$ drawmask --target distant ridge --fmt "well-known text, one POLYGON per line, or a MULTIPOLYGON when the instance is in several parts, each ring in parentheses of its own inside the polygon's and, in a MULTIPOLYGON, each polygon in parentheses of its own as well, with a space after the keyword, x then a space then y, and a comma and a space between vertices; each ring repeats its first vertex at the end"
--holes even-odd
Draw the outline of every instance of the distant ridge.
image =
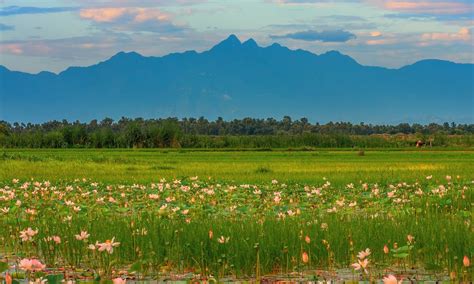
POLYGON ((249 117, 263 118, 289 115, 295 118, 306 117, 313 121, 343 121, 377 123, 412 122, 422 123, 452 121, 460 123, 474 123, 474 65, 438 60, 423 60, 398 69, 363 66, 350 57, 337 51, 330 51, 319 55, 303 50, 291 50, 276 43, 262 48, 252 39, 242 42, 233 34, 209 50, 200 53, 193 51, 171 54, 161 57, 146 57, 134 52, 119 52, 107 60, 88 67, 71 67, 58 74, 47 72, 32 74, 8 70, 5 66, 0 66, 0 120, 41 122, 54 119, 85 120, 101 117, 119 118, 123 116, 138 117, 207 117, 212 119, 220 116, 226 119, 249 117))

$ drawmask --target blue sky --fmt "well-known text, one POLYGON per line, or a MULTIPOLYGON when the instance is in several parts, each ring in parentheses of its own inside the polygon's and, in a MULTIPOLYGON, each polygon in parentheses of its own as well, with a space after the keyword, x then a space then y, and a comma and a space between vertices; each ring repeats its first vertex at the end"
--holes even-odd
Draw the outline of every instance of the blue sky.
POLYGON ((44 70, 58 72, 70 66, 86 66, 108 58, 119 51, 136 51, 144 55, 162 55, 189 50, 204 51, 231 34, 236 34, 242 41, 252 37, 262 46, 276 42, 294 49, 301 48, 318 54, 330 50, 338 50, 353 57, 362 64, 392 67, 399 67, 425 58, 436 58, 462 62, 474 63, 474 39, 473 0, 237 0, 178 0, 174 1, 162 0, 44 0, 40 1, 20 0, 0 0, 0 64, 14 70, 37 72, 44 70))

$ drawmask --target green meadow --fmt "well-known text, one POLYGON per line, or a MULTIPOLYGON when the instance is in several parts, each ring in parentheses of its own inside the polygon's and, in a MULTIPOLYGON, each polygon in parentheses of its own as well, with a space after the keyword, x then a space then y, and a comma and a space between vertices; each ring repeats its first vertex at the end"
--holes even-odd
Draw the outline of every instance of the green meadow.
POLYGON ((22 179, 59 180, 68 180, 85 177, 96 181, 128 183, 157 181, 161 178, 181 178, 195 176, 221 181, 250 182, 254 183, 265 182, 276 178, 281 181, 299 183, 310 183, 319 182, 325 177, 335 183, 344 183, 357 181, 378 182, 415 181, 428 175, 432 175, 436 178, 441 178, 447 175, 458 176, 468 180, 474 178, 474 150, 367 150, 362 154, 355 150, 325 150, 302 151, 294 150, 248 151, 159 150, 67 149, 4 149, 0 154, 0 180, 22 179))

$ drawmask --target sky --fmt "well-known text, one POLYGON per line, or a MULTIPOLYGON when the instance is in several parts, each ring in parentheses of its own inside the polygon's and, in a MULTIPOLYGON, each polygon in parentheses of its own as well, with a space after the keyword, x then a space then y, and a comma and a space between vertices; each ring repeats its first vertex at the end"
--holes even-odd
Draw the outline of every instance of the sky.
POLYGON ((319 54, 331 50, 337 50, 354 58, 361 64, 397 68, 423 59, 434 58, 466 63, 474 63, 474 0, 219 0, 113 0, 0 0, 0 64, 12 70, 34 73, 42 71, 60 72, 70 66, 88 66, 107 59, 120 51, 135 51, 146 56, 159 56, 188 50, 205 51, 233 33, 243 41, 253 37, 261 47, 277 42, 292 49, 300 48, 319 54))

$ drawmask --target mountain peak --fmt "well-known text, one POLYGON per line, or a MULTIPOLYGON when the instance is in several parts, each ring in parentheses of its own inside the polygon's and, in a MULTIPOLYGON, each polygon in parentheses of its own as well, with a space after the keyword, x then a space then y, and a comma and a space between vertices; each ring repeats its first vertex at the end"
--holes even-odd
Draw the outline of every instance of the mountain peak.
POLYGON ((241 44, 241 42, 235 34, 230 34, 227 39, 226 39, 222 42, 226 42, 234 44, 241 44))
POLYGON ((132 58, 142 58, 143 56, 136 52, 132 51, 133 52, 128 52, 120 51, 111 57, 111 59, 115 59, 132 58))
POLYGON ((272 43, 271 45, 266 47, 267 49, 274 50, 288 50, 288 48, 283 46, 278 43, 272 43))
POLYGON ((332 57, 341 56, 346 56, 340 52, 336 50, 331 50, 326 52, 320 55, 323 56, 334 56, 332 57))
POLYGON ((258 45, 254 39, 251 38, 249 39, 242 44, 242 45, 246 47, 250 47, 255 48, 253 47, 258 47, 258 45))
POLYGON ((330 63, 341 62, 342 62, 359 65, 353 58, 338 51, 334 50, 330 50, 320 55, 319 56, 320 59, 329 60, 330 63))
POLYGON ((241 46, 242 44, 240 40, 238 39, 236 35, 232 34, 227 37, 227 38, 216 45, 211 49, 211 51, 222 50, 226 50, 235 49, 241 46))

